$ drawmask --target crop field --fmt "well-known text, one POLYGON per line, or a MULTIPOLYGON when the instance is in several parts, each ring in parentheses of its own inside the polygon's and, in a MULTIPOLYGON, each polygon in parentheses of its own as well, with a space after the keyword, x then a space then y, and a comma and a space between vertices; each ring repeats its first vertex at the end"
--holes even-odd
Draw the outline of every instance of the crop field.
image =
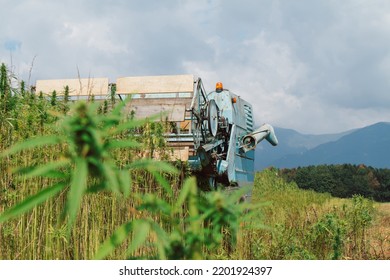
POLYGON ((165 144, 163 134, 168 124, 135 119, 122 113, 123 103, 111 97, 103 102, 86 101, 73 103, 65 96, 61 101, 54 95, 32 94, 21 81, 16 88, 14 79, 2 64, 0 89, 0 259, 24 260, 49 259, 275 259, 390 259, 390 204, 377 203, 359 196, 348 199, 341 199, 307 190, 299 189, 294 182, 287 183, 273 168, 256 173, 251 202, 238 203, 239 199, 247 190, 226 193, 222 188, 216 191, 204 192, 197 188, 196 178, 189 172, 185 162, 168 162, 163 160, 171 151, 165 144), (161 160, 154 160, 156 153, 161 160))

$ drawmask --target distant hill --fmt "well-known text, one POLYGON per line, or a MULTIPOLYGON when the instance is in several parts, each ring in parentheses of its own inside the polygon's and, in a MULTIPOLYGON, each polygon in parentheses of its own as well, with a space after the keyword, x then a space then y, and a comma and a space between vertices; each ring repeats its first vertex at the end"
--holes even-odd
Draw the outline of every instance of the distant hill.
POLYGON ((274 128, 279 141, 279 146, 275 147, 271 147, 268 143, 262 143, 256 150, 255 170, 261 170, 269 166, 274 166, 280 168, 288 168, 302 166, 324 164, 337 164, 341 163, 362 164, 380 168, 390 168, 390 123, 382 122, 365 127, 337 134, 311 135, 301 134, 293 130, 281 128, 274 128))

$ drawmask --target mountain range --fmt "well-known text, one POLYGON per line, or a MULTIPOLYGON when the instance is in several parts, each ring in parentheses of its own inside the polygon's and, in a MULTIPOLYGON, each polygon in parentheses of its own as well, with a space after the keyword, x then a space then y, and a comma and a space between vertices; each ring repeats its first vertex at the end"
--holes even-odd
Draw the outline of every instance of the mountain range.
POLYGON ((290 168, 302 166, 325 164, 362 164, 378 168, 390 168, 390 122, 381 122, 361 128, 347 131, 341 133, 316 135, 308 134, 302 134, 294 130, 285 128, 275 127, 275 132, 279 142, 278 146, 273 147, 266 141, 261 142, 256 149, 255 166, 255 170, 260 170, 272 166, 279 168, 290 168))

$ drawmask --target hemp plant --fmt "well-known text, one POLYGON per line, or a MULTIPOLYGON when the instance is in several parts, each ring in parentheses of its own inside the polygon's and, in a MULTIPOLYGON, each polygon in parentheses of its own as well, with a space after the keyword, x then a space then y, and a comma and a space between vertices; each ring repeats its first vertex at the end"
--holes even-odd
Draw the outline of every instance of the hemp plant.
POLYGON ((147 194, 142 197, 142 203, 137 207, 137 211, 144 211, 160 218, 158 223, 149 217, 135 219, 121 225, 100 247, 94 258, 99 259, 107 258, 118 247, 131 237, 133 237, 127 249, 128 258, 175 259, 181 260, 196 259, 204 259, 205 250, 215 250, 225 241, 233 248, 236 244, 240 224, 251 216, 248 210, 256 210, 261 205, 244 202, 239 202, 241 197, 249 190, 245 188, 229 193, 219 190, 206 193, 199 193, 195 177, 190 177, 185 180, 182 188, 173 203, 173 194, 168 192, 167 196, 159 197, 153 194, 147 194), (137 253, 138 249, 146 245, 155 249, 155 255, 144 255, 137 253))
MULTIPOLYGON (((53 150, 60 151, 54 160, 47 159, 43 164, 33 164, 15 168, 14 172, 25 186, 30 178, 44 178, 48 185, 0 214, 0 224, 17 217, 54 198, 65 196, 66 200, 59 216, 61 221, 58 232, 65 232, 69 237, 74 226, 84 197, 90 193, 103 192, 110 192, 120 197, 130 197, 134 203, 131 207, 143 215, 133 217, 115 230, 109 238, 101 244, 93 258, 100 259, 109 257, 119 245, 130 239, 126 255, 130 257, 169 259, 204 259, 204 249, 216 249, 225 239, 224 229, 228 230, 231 237, 236 236, 238 229, 248 205, 238 202, 243 193, 235 192, 228 195, 220 191, 204 194, 199 192, 195 177, 186 178, 182 186, 178 180, 172 183, 172 178, 178 178, 179 172, 175 167, 165 161, 157 161, 152 158, 139 159, 136 155, 141 154, 142 148, 149 143, 141 133, 147 125, 147 120, 126 119, 122 118, 125 102, 120 102, 110 111, 104 114, 98 114, 100 104, 80 102, 74 104, 68 114, 56 122, 57 131, 49 135, 36 137, 16 144, 0 153, 0 158, 16 159, 17 155, 24 156, 27 150, 38 151, 41 156, 45 148, 54 144, 53 150), (133 179, 130 175, 143 176, 147 171, 151 176, 147 180, 133 179), (135 155, 118 158, 118 148, 135 155), (161 187, 159 192, 145 191, 148 187, 152 188, 155 183, 161 187), (144 247, 150 252, 144 255, 144 247)), ((157 135, 153 135, 155 143, 159 143, 159 138, 164 136, 157 125, 157 135)), ((229 242, 235 242, 234 237, 229 242)))
POLYGON ((0 154, 0 158, 14 156, 23 151, 49 145, 59 145, 66 151, 56 160, 36 166, 19 167, 13 171, 18 174, 24 179, 39 177, 52 179, 54 183, 0 214, 0 223, 16 217, 30 210, 36 206, 58 195, 62 192, 66 192, 67 199, 61 219, 66 220, 67 228, 69 235, 77 216, 83 196, 90 192, 109 191, 127 198, 131 192, 131 179, 129 169, 138 167, 152 170, 156 174, 155 170, 174 172, 173 168, 164 163, 153 163, 153 168, 150 161, 139 161, 128 165, 126 169, 119 168, 113 155, 113 150, 123 148, 136 148, 141 145, 127 135, 126 131, 143 124, 146 120, 139 120, 123 121, 121 117, 125 102, 120 103, 109 113, 105 115, 97 115, 98 104, 87 104, 83 102, 74 104, 73 111, 66 117, 58 122, 59 132, 54 135, 49 135, 33 138, 14 145, 0 154))

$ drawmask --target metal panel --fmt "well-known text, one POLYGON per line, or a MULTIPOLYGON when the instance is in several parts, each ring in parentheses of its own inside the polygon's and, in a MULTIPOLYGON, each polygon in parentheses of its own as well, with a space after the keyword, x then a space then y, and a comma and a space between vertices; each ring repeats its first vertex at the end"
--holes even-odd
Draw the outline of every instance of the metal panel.
POLYGON ((69 79, 47 80, 37 80, 36 85, 36 92, 42 92, 46 94, 51 94, 55 90, 58 96, 64 95, 65 90, 65 86, 69 86, 69 96, 87 96, 92 95, 96 96, 107 95, 108 93, 108 78, 89 78, 87 79, 69 79))
POLYGON ((236 182, 237 178, 235 170, 235 155, 237 147, 236 142, 236 126, 237 125, 233 124, 231 129, 231 133, 229 142, 229 146, 227 154, 228 168, 228 178, 229 182, 236 182))
POLYGON ((237 182, 241 185, 245 182, 245 184, 248 182, 253 182, 254 180, 254 150, 250 151, 245 154, 236 153, 235 158, 235 169, 237 182))
POLYGON ((194 75, 173 75, 171 76, 150 76, 132 77, 128 77, 118 78, 116 84, 116 92, 119 94, 125 94, 148 93, 173 93, 194 92, 194 75))

